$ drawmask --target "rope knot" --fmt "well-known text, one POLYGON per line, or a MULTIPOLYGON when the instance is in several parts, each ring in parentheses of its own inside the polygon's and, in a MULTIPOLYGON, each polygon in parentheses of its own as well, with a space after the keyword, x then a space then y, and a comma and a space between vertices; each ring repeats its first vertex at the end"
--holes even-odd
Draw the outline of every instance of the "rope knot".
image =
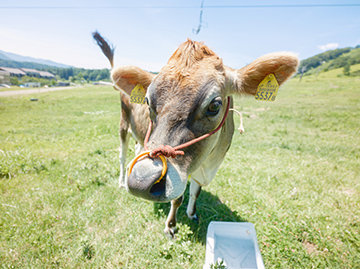
POLYGON ((159 147, 151 151, 149 155, 151 158, 155 158, 160 156, 160 155, 164 156, 168 158, 170 157, 174 158, 178 155, 184 155, 184 152, 180 150, 176 150, 176 149, 168 145, 160 145, 159 147))

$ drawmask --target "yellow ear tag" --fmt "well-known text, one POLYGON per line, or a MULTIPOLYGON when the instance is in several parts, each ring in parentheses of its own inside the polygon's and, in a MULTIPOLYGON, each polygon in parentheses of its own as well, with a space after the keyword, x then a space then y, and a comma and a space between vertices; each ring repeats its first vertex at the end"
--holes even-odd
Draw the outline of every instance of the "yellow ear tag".
POLYGON ((131 93, 130 100, 131 103, 144 104, 145 99, 146 91, 142 85, 141 84, 137 84, 133 89, 131 93))
POLYGON ((268 74, 262 81, 258 86, 257 91, 255 96, 255 100, 270 101, 275 101, 279 86, 279 85, 274 75, 275 74, 268 74))

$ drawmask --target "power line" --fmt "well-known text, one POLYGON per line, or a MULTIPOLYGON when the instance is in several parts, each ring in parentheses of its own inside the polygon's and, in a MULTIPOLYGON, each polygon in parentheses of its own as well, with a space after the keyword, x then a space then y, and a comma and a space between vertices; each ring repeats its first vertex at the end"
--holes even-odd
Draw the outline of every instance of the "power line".
POLYGON ((360 6, 360 4, 308 4, 300 5, 302 4, 298 5, 221 5, 206 6, 203 8, 297 8, 316 7, 349 7, 360 6))
POLYGON ((193 28, 193 32, 194 34, 198 34, 200 31, 202 27, 203 21, 202 22, 203 8, 204 0, 202 0, 200 11, 199 24, 197 29, 193 28))
MULTIPOLYGON (((94 7, 88 6, 0 6, 0 9, 197 9, 199 6, 92 6, 94 7)), ((302 4, 298 5, 213 5, 203 6, 203 9, 221 9, 244 8, 242 9, 249 8, 308 8, 331 7, 360 7, 360 4, 307 4, 301 5, 302 4)))

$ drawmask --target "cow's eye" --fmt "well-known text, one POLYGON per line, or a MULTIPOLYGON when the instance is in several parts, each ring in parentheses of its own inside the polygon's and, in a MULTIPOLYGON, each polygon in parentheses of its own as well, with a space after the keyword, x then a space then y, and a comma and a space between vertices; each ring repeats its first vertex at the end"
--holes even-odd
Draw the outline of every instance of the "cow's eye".
POLYGON ((220 110, 220 109, 222 105, 222 101, 220 97, 217 97, 213 99, 208 107, 208 109, 206 113, 208 115, 213 116, 217 115, 220 110))
POLYGON ((155 110, 151 107, 149 105, 149 115, 151 120, 155 123, 156 121, 156 114, 155 110))
POLYGON ((154 122, 156 122, 156 112, 152 106, 150 104, 148 97, 145 97, 144 102, 145 103, 147 104, 149 109, 149 113, 150 119, 154 122))

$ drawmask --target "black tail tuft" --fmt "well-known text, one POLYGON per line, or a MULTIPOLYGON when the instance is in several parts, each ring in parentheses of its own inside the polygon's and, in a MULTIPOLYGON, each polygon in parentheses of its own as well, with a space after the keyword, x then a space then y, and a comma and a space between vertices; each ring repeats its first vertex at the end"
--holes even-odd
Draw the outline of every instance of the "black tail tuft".
POLYGON ((113 45, 109 45, 108 41, 107 41, 96 31, 91 34, 96 42, 110 62, 112 69, 114 65, 113 63, 113 60, 115 48, 113 45))

